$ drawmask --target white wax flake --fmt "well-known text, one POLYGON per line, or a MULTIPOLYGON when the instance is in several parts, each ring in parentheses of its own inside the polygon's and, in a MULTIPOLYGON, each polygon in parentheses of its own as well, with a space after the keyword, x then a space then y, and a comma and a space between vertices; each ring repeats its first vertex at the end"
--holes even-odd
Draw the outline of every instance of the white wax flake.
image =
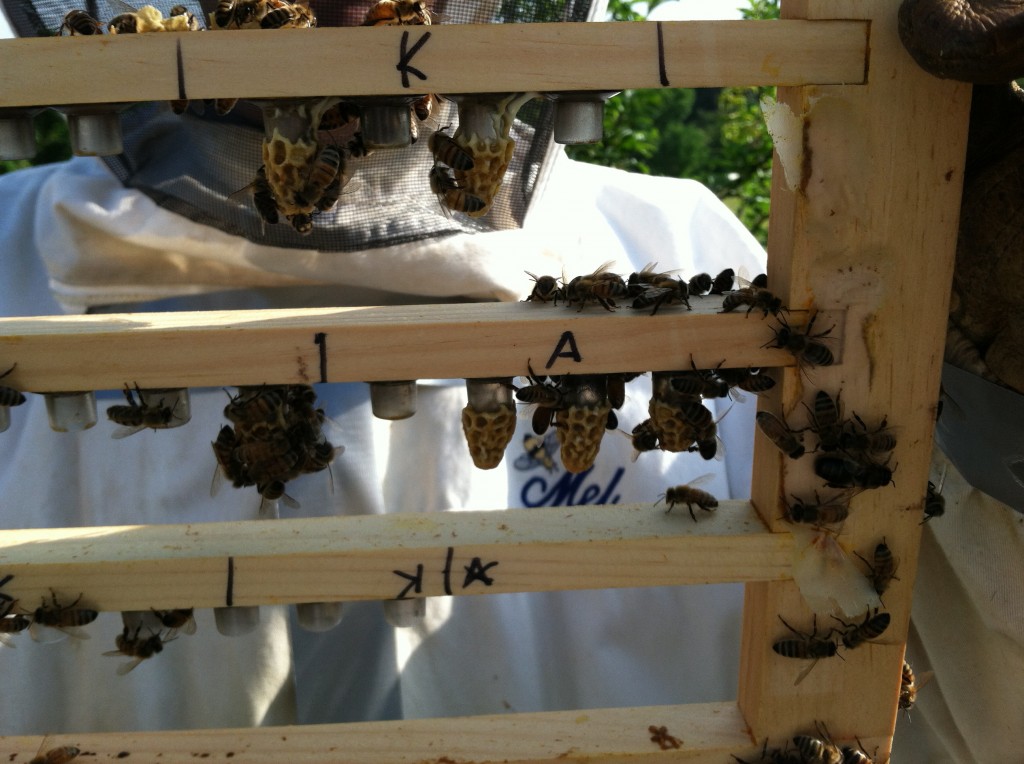
POLYGON ((881 600, 868 579, 853 562, 831 532, 793 525, 794 542, 793 577, 807 604, 815 613, 835 615, 847 618, 855 618, 882 606, 881 600))
POLYGON ((798 116, 788 104, 778 102, 770 96, 763 96, 760 100, 760 104, 767 128, 782 166, 787 187, 792 192, 800 186, 803 167, 804 123, 818 98, 809 99, 807 110, 798 116))

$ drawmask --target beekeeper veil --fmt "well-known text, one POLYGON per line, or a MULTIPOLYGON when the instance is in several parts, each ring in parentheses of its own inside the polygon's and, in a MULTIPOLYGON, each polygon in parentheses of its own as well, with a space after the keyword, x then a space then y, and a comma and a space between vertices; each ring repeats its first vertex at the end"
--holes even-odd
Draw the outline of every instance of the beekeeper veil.
MULTIPOLYGON (((554 101, 537 97, 521 106, 511 132, 516 146, 502 185, 488 214, 478 218, 444 209, 428 179, 435 162, 427 141, 430 131, 445 127, 451 134, 458 126, 457 105, 442 97, 428 121, 418 125, 419 140, 401 148, 373 148, 367 156, 352 155, 346 165, 351 178, 333 209, 312 214, 312 230, 304 235, 283 219, 270 225, 253 200, 254 181, 263 162, 261 104, 242 101, 224 116, 211 104, 194 103, 182 114, 176 114, 166 102, 131 104, 121 114, 124 152, 103 159, 125 188, 138 190, 159 207, 262 248, 314 251, 325 253, 365 253, 451 241, 473 234, 514 230, 521 226, 553 156, 554 101)), ((435 24, 554 21, 575 22, 588 20, 598 12, 598 3, 587 0, 472 2, 465 0, 438 0, 429 7, 435 24)), ((13 28, 22 37, 55 34, 69 10, 83 9, 104 24, 126 10, 119 0, 1 0, 13 28)), ((357 0, 358 8, 345 0, 312 0, 320 25, 360 23, 372 2, 357 0)), ((55 282, 77 283, 85 269, 78 268, 79 276, 61 276, 74 264, 47 262, 55 282)), ((337 93, 347 103, 351 101, 358 119, 373 102, 367 99, 345 99, 345 93, 337 93)), ((185 7, 207 25, 210 18, 195 0, 189 0, 185 7)), ((177 0, 157 0, 152 4, 167 18, 177 0)), ((258 285, 259 279, 242 279, 236 286, 258 285)), ((318 275, 298 274, 301 280, 321 281, 318 275)), ((296 68, 326 65, 304 60, 296 68)), ((259 33, 274 34, 274 28, 259 33)))

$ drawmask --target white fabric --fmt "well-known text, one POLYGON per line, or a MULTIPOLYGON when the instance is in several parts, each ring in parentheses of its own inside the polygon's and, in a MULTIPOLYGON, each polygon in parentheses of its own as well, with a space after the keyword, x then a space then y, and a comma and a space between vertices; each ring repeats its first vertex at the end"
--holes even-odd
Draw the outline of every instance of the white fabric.
POLYGON ((937 448, 933 457, 932 474, 936 484, 945 470, 942 492, 946 502, 946 513, 926 524, 922 538, 907 657, 918 677, 934 671, 934 677, 918 691, 916 709, 898 720, 892 761, 968 764, 990 764, 1021 761, 1024 730, 1024 609, 1021 604, 1024 590, 1024 516, 969 485, 937 448))
MULTIPOLYGON (((204 612, 196 636, 181 636, 126 677, 114 676, 118 659, 104 657, 121 625, 112 613, 88 629, 93 639, 38 646, 22 634, 16 651, 0 647, 5 686, 18 690, 0 694, 0 733, 222 726, 423 716, 725 699, 735 697, 742 588, 712 587, 443 598, 429 602, 428 617, 419 627, 392 632, 376 603, 351 604, 339 628, 323 634, 293 633, 279 611, 266 607, 260 632, 240 639, 219 636, 204 612)), ((764 251, 706 188, 694 182, 642 177, 562 160, 522 231, 483 234, 382 251, 330 255, 260 247, 174 216, 117 183, 97 161, 75 161, 0 177, 0 233, 9 257, 0 293, 0 315, 34 315, 166 297, 160 309, 444 301, 450 299, 522 299, 533 286, 523 272, 582 274, 611 259, 623 273, 652 262, 690 274, 727 268, 763 271, 764 251)), ((333 483, 322 473, 288 484, 304 514, 428 511, 607 501, 651 501, 667 487, 711 471, 715 479, 704 487, 722 498, 748 496, 754 398, 735 406, 721 424, 728 450, 726 462, 705 462, 696 455, 642 454, 635 464, 629 438, 607 433, 595 469, 578 478, 531 462, 521 446, 530 424, 522 421, 500 469, 482 473, 471 466, 458 417, 466 398, 462 385, 422 386, 417 416, 394 424, 372 419, 364 385, 319 385, 317 391, 347 450, 334 466, 333 483)), ((210 497, 214 462, 208 447, 223 420, 224 391, 199 389, 192 394, 193 420, 185 428, 112 440, 107 422, 77 436, 51 432, 40 397, 13 411, 0 472, 3 523, 7 528, 207 521, 255 517, 260 503, 254 491, 226 488, 210 497)), ((619 426, 627 430, 646 417, 649 378, 630 383, 619 426)), ((111 391, 101 396, 101 410, 119 397, 111 391)))

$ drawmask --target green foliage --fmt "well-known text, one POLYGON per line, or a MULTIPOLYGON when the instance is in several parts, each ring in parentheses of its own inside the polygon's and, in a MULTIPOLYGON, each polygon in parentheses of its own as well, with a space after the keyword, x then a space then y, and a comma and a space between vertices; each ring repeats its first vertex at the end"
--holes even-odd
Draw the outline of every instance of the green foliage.
MULTIPOLYGON (((764 95, 774 95, 774 88, 725 88, 700 90, 680 89, 626 91, 610 99, 605 106, 604 139, 600 144, 568 147, 567 153, 575 159, 647 174, 698 179, 709 187, 733 209, 743 222, 763 244, 767 242, 772 146, 760 111, 759 100, 764 95)), ((638 0, 609 0, 609 20, 636 21, 646 17, 638 8, 654 9, 658 2, 643 3, 638 0)), ((778 0, 747 0, 750 7, 741 11, 746 19, 771 19, 779 16, 778 0)))
POLYGON ((0 174, 30 166, 46 164, 65 160, 71 157, 70 142, 66 123, 64 119, 59 113, 52 110, 45 110, 35 117, 34 122, 36 137, 37 155, 30 160, 0 161, 0 174))

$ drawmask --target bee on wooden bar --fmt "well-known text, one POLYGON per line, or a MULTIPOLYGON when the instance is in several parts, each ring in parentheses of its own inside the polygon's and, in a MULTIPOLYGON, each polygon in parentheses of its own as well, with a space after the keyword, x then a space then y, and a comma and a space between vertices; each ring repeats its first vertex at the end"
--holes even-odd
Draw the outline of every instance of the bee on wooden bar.
POLYGON ((688 285, 681 277, 671 282, 664 282, 659 286, 651 286, 634 298, 631 307, 635 309, 644 309, 654 306, 651 312, 652 316, 656 314, 662 305, 682 304, 688 309, 692 309, 689 302, 690 291, 688 285))
POLYGON ((845 746, 841 749, 842 757, 842 764, 874 764, 874 760, 864 751, 862 747, 854 748, 845 746))
POLYGON ((818 390, 815 395, 813 406, 808 408, 811 418, 810 430, 818 436, 820 449, 826 451, 835 451, 839 449, 843 432, 843 421, 841 416, 840 393, 834 397, 824 391, 818 390))
POLYGON ((731 312, 743 306, 747 307, 746 316, 755 310, 760 310, 765 318, 769 315, 777 316, 786 309, 782 304, 782 300, 769 290, 751 285, 747 285, 725 295, 722 305, 722 313, 731 312))
POLYGON ((793 742, 797 749, 804 758, 805 764, 844 764, 843 755, 841 751, 832 740, 823 724, 816 723, 818 735, 798 735, 793 738, 793 742))
POLYGON ((831 454, 827 454, 816 458, 814 468, 816 474, 825 480, 828 487, 841 488, 857 488, 866 489, 883 487, 892 482, 892 470, 885 464, 865 463, 842 456, 831 454))
MULTIPOLYGON (((25 403, 26 399, 23 393, 13 388, 4 385, 0 385, 0 406, 7 407, 11 407, 21 405, 25 403)), ((4 378, 13 372, 18 364, 14 364, 6 371, 0 374, 0 379, 4 378)))
POLYGON ((793 355, 798 364, 813 366, 828 366, 834 364, 834 356, 831 350, 820 340, 830 334, 834 326, 816 334, 812 333, 814 323, 817 317, 816 312, 802 332, 792 329, 781 315, 777 316, 782 324, 779 328, 771 327, 775 334, 774 343, 767 343, 762 347, 769 347, 787 350, 793 355))
POLYGON ((821 658, 834 657, 837 653, 837 644, 833 640, 818 636, 815 615, 810 635, 794 629, 779 615, 779 619, 788 630, 796 636, 779 640, 773 643, 772 648, 775 653, 783 657, 802 660, 809 660, 813 662, 799 674, 794 684, 799 685, 821 658))
POLYGON ((189 635, 195 634, 197 630, 197 626, 193 608, 186 609, 158 610, 153 610, 154 615, 164 627, 168 629, 168 639, 180 632, 189 635))
POLYGON ((688 291, 689 296, 701 296, 707 294, 712 288, 714 284, 712 277, 707 273, 699 273, 689 279, 687 283, 688 291))
POLYGON ((756 422, 762 433, 778 448, 791 459, 798 459, 804 455, 805 449, 803 442, 802 431, 792 429, 775 415, 765 411, 760 411, 755 416, 756 422))
POLYGON ((942 491, 946 475, 947 467, 944 465, 937 485, 931 481, 928 481, 924 505, 924 517, 921 522, 921 525, 936 517, 942 516, 946 511, 945 499, 942 495, 942 491))
POLYGON ((75 746, 61 746, 39 754, 29 761, 29 764, 67 764, 79 756, 81 752, 79 748, 75 746))
POLYGON ((697 487, 711 477, 710 473, 699 477, 688 483, 668 488, 664 494, 658 498, 655 504, 659 503, 663 498, 667 506, 666 513, 670 512, 677 504, 685 504, 694 522, 698 521, 693 509, 695 505, 706 512, 713 512, 719 505, 717 498, 710 493, 697 487))
POLYGON ((841 523, 849 516, 849 505, 834 500, 828 503, 822 504, 816 492, 814 504, 797 499, 793 505, 786 505, 785 519, 791 522, 813 525, 817 527, 841 523))
POLYGON ((891 429, 887 427, 887 418, 883 418, 877 429, 871 430, 858 415, 854 412, 853 421, 845 421, 839 441, 839 449, 856 458, 861 455, 871 458, 887 453, 895 449, 896 445, 896 439, 891 429))
POLYGON ((119 666, 117 670, 117 675, 124 675, 131 671, 143 661, 148 659, 161 652, 166 642, 171 641, 174 637, 166 638, 158 633, 152 633, 146 637, 140 637, 141 625, 132 631, 127 625, 115 639, 116 650, 104 652, 104 656, 125 656, 134 659, 119 666))
POLYGON ((64 30, 67 29, 69 35, 91 35, 102 34, 102 24, 87 12, 83 10, 76 9, 71 11, 66 14, 58 31, 58 36, 62 35, 64 30))
POLYGON ((723 270, 713 278, 709 294, 717 295, 723 295, 733 289, 735 277, 735 270, 728 268, 723 270))
POLYGON ((860 623, 848 623, 834 616, 832 617, 843 625, 843 630, 836 629, 840 634, 843 645, 848 649, 854 649, 868 641, 878 638, 887 628, 890 622, 890 613, 882 611, 872 614, 866 612, 864 620, 860 623))
POLYGON ((855 552, 856 556, 862 560, 869 569, 869 578, 876 593, 881 596, 886 592, 892 580, 899 580, 895 575, 898 563, 884 539, 876 545, 871 562, 855 552))
POLYGON ((363 26, 394 25, 431 25, 432 14, 428 9, 426 3, 421 0, 380 0, 368 9, 363 22, 363 26))
POLYGON ((88 639, 89 635, 85 634, 80 628, 95 621, 99 613, 95 610, 75 607, 82 598, 81 593, 70 605, 61 605, 55 592, 51 590, 51 605, 43 599, 40 606, 33 612, 30 630, 34 640, 42 642, 55 641, 54 639, 45 637, 38 627, 47 627, 62 632, 67 635, 82 639, 88 639))
POLYGON ((580 311, 590 302, 596 302, 609 312, 614 310, 616 306, 615 300, 629 295, 626 282, 617 274, 608 271, 612 264, 612 260, 603 264, 591 274, 575 277, 565 286, 565 297, 567 306, 578 302, 580 311))
POLYGON ((558 279, 552 276, 546 275, 539 276, 527 271, 527 275, 535 282, 534 288, 524 301, 547 302, 556 299, 559 292, 559 286, 558 279))

